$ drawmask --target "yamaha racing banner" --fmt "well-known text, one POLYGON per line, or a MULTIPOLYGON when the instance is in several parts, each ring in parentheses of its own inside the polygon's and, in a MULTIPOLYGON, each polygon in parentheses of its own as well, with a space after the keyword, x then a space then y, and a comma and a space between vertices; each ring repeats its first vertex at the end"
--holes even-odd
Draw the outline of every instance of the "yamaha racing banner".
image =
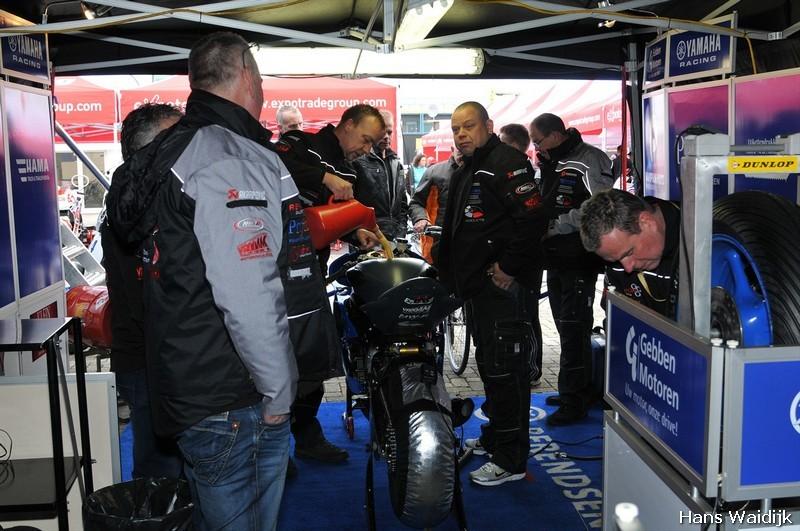
POLYGON ((610 303, 609 308, 610 338, 608 350, 607 394, 626 409, 647 432, 660 441, 701 478, 705 472, 705 450, 709 362, 706 357, 648 324, 634 314, 610 303))
POLYGON ((771 361, 767 362, 747 362, 744 367, 743 402, 741 425, 742 439, 740 480, 741 486, 750 486, 800 482, 800 460, 797 453, 800 448, 800 361, 771 361))
MULTIPOLYGON (((43 34, 23 34, 0 38, 0 57, 2 61, 0 68, 1 74, 13 76, 49 85, 50 81, 47 36, 43 34)), ((5 13, 0 12, 0 27, 26 26, 31 23, 18 17, 5 13)))
POLYGON ((14 274, 10 230, 11 223, 9 216, 7 185, 5 166, 5 149, 4 132, 0 125, 0 308, 4 307, 9 304, 15 301, 14 274))
MULTIPOLYGON (((669 81, 675 81, 699 78, 732 73, 734 65, 733 55, 735 50, 734 37, 713 33, 690 31, 669 34, 669 47, 668 72, 667 76, 669 81)), ((730 28, 735 27, 734 14, 707 22, 723 27, 730 28)))
POLYGON ((56 192, 51 98, 43 91, 4 84, 3 95, 7 125, 7 139, 12 195, 20 297, 24 297, 63 279, 61 256, 57 197, 56 192))

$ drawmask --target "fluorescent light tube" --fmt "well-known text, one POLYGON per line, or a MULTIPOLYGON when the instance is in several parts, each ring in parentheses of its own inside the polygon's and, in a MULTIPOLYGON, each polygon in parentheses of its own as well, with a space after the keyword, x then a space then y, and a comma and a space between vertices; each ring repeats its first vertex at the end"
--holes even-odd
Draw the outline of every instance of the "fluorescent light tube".
POLYGON ((483 50, 476 48, 424 48, 392 53, 380 53, 369 51, 363 51, 359 60, 359 50, 347 48, 321 47, 263 47, 253 52, 262 75, 353 75, 358 60, 358 67, 355 71, 355 75, 477 75, 482 72, 484 64, 483 50))
POLYGON ((402 50, 407 44, 420 42, 425 39, 432 29, 436 26, 453 4, 454 0, 412 0, 403 17, 396 33, 394 43, 395 50, 402 50))

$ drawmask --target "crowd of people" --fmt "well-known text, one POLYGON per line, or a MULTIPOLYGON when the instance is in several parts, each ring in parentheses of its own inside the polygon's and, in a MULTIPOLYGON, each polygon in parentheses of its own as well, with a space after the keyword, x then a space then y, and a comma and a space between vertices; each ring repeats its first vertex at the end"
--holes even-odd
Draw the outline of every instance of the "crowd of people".
POLYGON ((550 304, 562 345, 556 411, 546 419, 550 425, 567 425, 583 419, 592 400, 590 335, 596 279, 605 265, 612 285, 643 287, 636 296, 668 315, 674 303, 675 208, 670 203, 648 200, 615 189, 611 159, 551 113, 534 117, 529 125, 509 124, 497 133, 483 104, 467 100, 452 111, 453 150, 449 159, 438 164, 417 155, 407 172, 391 145, 395 122, 392 112, 362 104, 346 109, 339 122, 314 133, 304 132, 301 112, 289 106, 277 110, 280 137, 275 142, 258 121, 263 102, 261 76, 246 41, 234 33, 222 32, 205 36, 191 50, 188 67, 191 90, 185 116, 165 105, 145 105, 125 117, 122 132, 125 162, 114 174, 101 231, 113 314, 112 368, 118 372, 121 393, 131 405, 134 430, 134 476, 182 476, 191 484, 196 529, 275 529, 287 471, 291 477, 289 438, 295 436, 295 458, 335 463, 347 460, 349 454, 328 441, 316 416, 324 393, 323 381, 340 374, 338 338, 323 282, 329 253, 312 248, 303 208, 354 198, 375 209, 378 226, 353 232, 345 238, 362 249, 378 245, 381 233, 391 239, 405 236, 409 226, 421 234, 431 223, 443 227, 441 239, 423 239, 422 254, 438 268, 441 281, 464 302, 476 345, 476 362, 486 395, 480 438, 465 440, 465 445, 488 460, 469 475, 474 484, 492 486, 524 478, 528 459, 530 391, 541 379, 542 340, 538 317, 539 289, 546 269, 550 304), (517 337, 523 349, 504 348, 503 337, 517 337), (538 172, 527 154, 531 143, 536 147, 538 172))

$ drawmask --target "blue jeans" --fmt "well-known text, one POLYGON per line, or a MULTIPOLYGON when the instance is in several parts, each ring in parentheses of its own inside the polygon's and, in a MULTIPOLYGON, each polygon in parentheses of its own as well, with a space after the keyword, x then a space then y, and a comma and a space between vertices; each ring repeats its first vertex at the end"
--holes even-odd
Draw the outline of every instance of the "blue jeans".
POLYGON ((182 476, 183 460, 174 440, 155 436, 153 427, 145 368, 131 372, 120 372, 116 374, 117 387, 119 394, 128 404, 130 408, 130 415, 133 438, 133 467, 132 474, 134 478, 161 477, 178 478, 182 476))
POLYGON ((178 445, 185 458, 184 472, 190 486, 194 503, 194 524, 197 531, 245 531, 276 530, 288 459, 290 429, 288 420, 275 426, 265 424, 261 417, 261 405, 255 405, 207 417, 179 435, 178 445))

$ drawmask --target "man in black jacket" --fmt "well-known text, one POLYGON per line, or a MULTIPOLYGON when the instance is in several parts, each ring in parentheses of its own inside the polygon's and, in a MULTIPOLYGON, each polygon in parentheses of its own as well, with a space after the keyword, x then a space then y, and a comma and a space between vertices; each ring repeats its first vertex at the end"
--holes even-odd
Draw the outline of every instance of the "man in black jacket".
POLYGON ((589 252, 594 252, 607 262, 606 275, 609 284, 619 292, 671 319, 676 317, 678 289, 680 210, 674 203, 651 197, 641 198, 633 194, 612 188, 595 196, 582 205, 581 236, 584 246, 589 252))
POLYGON ((571 127, 568 131, 559 117, 548 112, 535 118, 529 128, 531 140, 537 147, 541 172, 541 185, 545 203, 551 217, 547 240, 543 244, 548 253, 568 255, 572 249, 575 253, 571 264, 548 269, 547 280, 550 305, 561 343, 561 356, 558 382, 559 396, 548 397, 547 404, 559 406, 558 410, 548 416, 546 422, 551 425, 563 425, 576 422, 585 417, 587 408, 596 395, 591 385, 591 336, 595 285, 599 267, 583 249, 579 238, 580 206, 589 197, 612 186, 611 161, 605 153, 583 141, 579 132, 571 127))
POLYGON ((258 122, 263 102, 260 73, 246 41, 236 34, 222 32, 203 37, 189 54, 190 93, 184 118, 127 161, 115 173, 107 203, 111 229, 126 242, 142 242, 147 366, 156 433, 177 436, 195 506, 193 516, 197 529, 276 529, 288 458, 290 407, 295 397, 298 374, 324 379, 332 367, 325 354, 335 352, 338 338, 296 186, 269 141, 271 135, 258 122))
MULTIPOLYGON (((156 437, 153 427, 146 373, 143 303, 142 298, 142 265, 135 246, 126 245, 117 238, 104 218, 100 223, 101 243, 103 250, 103 262, 111 307, 112 336, 111 369, 116 375, 117 386, 120 397, 128 403, 133 434, 133 477, 181 477, 183 462, 173 439, 156 437)), ((123 159, 127 160, 136 152, 152 141, 159 132, 172 126, 181 118, 182 113, 172 106, 165 104, 146 104, 130 112, 122 122, 121 141, 123 159)))
POLYGON ((380 230, 390 240, 400 237, 405 237, 408 217, 408 201, 405 191, 404 168, 396 153, 390 148, 394 124, 393 116, 389 111, 379 110, 386 126, 383 135, 367 154, 357 159, 353 163, 357 173, 357 178, 354 189, 354 197, 363 204, 374 208, 380 230))
MULTIPOLYGON (((287 131, 276 145, 276 149, 289 170, 304 202, 310 205, 324 205, 332 197, 336 199, 352 199, 356 174, 349 162, 368 152, 381 136, 385 125, 378 110, 368 105, 357 105, 346 110, 337 126, 329 124, 314 135, 297 130, 287 131)), ((295 438, 295 457, 331 463, 342 462, 349 457, 347 452, 329 442, 325 437, 317 416, 324 394, 323 380, 301 380, 298 385, 297 398, 292 407, 291 431, 295 438)), ((360 229, 352 236, 361 246, 371 246, 380 243, 371 231, 360 229)), ((320 268, 326 273, 330 250, 319 251, 320 268)))
POLYGON ((484 107, 477 102, 466 102, 456 107, 451 119, 454 141, 464 156, 464 166, 452 177, 438 262, 443 281, 466 301, 468 317, 476 342, 476 360, 486 395, 483 410, 490 422, 482 426, 480 438, 464 442, 477 454, 490 453, 491 460, 470 474, 471 480, 479 485, 490 486, 525 478, 529 448, 528 430, 529 422, 531 359, 533 338, 526 317, 523 285, 527 284, 527 273, 535 265, 540 240, 546 229, 546 219, 540 208, 541 198, 530 163, 524 155, 502 142, 492 132, 493 125, 484 107))

